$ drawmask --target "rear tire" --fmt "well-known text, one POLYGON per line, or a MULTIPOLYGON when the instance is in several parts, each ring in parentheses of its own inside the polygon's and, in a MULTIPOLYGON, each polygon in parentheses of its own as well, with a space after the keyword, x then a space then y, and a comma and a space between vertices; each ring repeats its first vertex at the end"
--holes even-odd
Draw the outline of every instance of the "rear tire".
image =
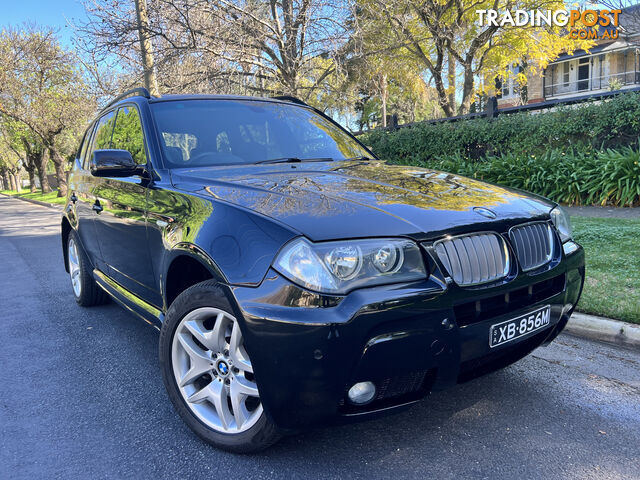
POLYGON ((207 280, 191 287, 181 293, 171 305, 162 326, 159 343, 159 354, 163 380, 170 399, 178 413, 189 427, 202 439, 220 449, 236 453, 248 453, 260 451, 274 444, 281 436, 276 426, 267 416, 263 410, 249 357, 244 347, 240 326, 221 287, 214 280, 207 280))
POLYGON ((91 265, 82 247, 79 242, 77 233, 72 230, 69 234, 67 241, 67 264, 71 281, 73 294, 76 301, 80 306, 87 307, 103 304, 109 302, 109 296, 103 289, 99 287, 93 277, 91 265))

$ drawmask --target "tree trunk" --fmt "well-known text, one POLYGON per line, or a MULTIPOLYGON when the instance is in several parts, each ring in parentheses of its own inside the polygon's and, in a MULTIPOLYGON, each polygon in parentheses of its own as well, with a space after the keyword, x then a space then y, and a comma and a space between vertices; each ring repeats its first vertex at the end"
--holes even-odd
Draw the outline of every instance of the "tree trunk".
POLYGON ((11 186, 9 178, 7 169, 3 168, 1 172, 2 176, 3 184, 3 189, 7 190, 11 190, 11 186))
POLYGON ((439 103, 446 117, 452 117, 455 113, 455 105, 452 106, 449 101, 441 74, 443 72, 437 72, 430 69, 434 82, 439 103))
POLYGON ((46 152, 43 150, 38 162, 36 164, 36 168, 41 187, 41 192, 44 194, 52 192, 50 187, 46 173, 48 158, 46 152))
POLYGON ((456 76, 456 66, 454 57, 449 52, 448 57, 448 77, 449 99, 449 103, 454 110, 456 102, 455 98, 456 76))
POLYGON ((16 191, 15 178, 13 174, 14 173, 9 172, 7 176, 8 176, 9 184, 9 190, 14 191, 16 191))
POLYGON ((387 128, 387 104, 388 94, 387 75, 382 73, 380 81, 381 93, 382 124, 383 128, 387 128))
POLYGON ((137 26, 140 44, 145 86, 153 96, 158 96, 159 92, 154 64, 153 47, 149 33, 149 20, 146 0, 135 0, 137 19, 137 26))
POLYGON ((261 95, 264 95, 265 89, 264 73, 263 72, 262 67, 259 67, 258 70, 258 75, 260 90, 261 95))
POLYGON ((58 182, 58 197, 66 197, 67 193, 67 184, 66 173, 64 169, 65 160, 60 153, 54 148, 49 147, 50 156, 54 164, 56 178, 58 182))
POLYGON ((36 192, 35 178, 36 164, 36 158, 34 153, 29 149, 27 149, 26 158, 23 163, 24 168, 27 172, 29 178, 30 190, 31 194, 36 192))
POLYGON ((25 153, 26 151, 26 158, 24 162, 24 167, 27 172, 29 176, 30 188, 31 193, 36 193, 36 188, 35 175, 38 170, 38 166, 41 159, 43 155, 43 149, 34 148, 30 142, 28 141, 26 137, 22 137, 25 153))
POLYGON ((36 191, 35 172, 35 168, 32 164, 27 170, 28 176, 29 176, 30 190, 31 193, 35 193, 36 191))
POLYGON ((284 69, 281 71, 282 93, 284 95, 290 95, 296 97, 299 95, 298 89, 297 78, 297 72, 285 70, 284 69))
POLYGON ((439 104, 443 111, 446 117, 452 117, 455 113, 455 103, 451 105, 443 79, 444 72, 442 68, 443 64, 442 60, 444 55, 442 45, 437 46, 438 56, 438 60, 435 65, 431 61, 422 50, 418 43, 414 41, 414 44, 418 57, 427 68, 433 79, 438 99, 439 104))
POLYGON ((471 102, 473 95, 473 86, 474 80, 471 65, 465 65, 464 70, 465 70, 464 75, 463 91, 462 100, 459 108, 458 115, 464 115, 468 113, 470 108, 471 102))
POLYGON ((21 193, 22 189, 21 184, 21 176, 19 172, 13 174, 13 179, 15 186, 14 190, 15 189, 18 193, 21 193))

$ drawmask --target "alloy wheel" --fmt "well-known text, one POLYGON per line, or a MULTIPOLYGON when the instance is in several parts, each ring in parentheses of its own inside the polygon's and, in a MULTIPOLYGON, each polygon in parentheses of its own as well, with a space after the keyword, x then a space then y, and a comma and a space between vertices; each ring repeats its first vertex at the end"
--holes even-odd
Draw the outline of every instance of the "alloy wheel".
POLYGON ((75 240, 71 237, 68 242, 68 260, 69 272, 72 284, 73 289, 76 297, 80 297, 81 293, 81 275, 79 255, 77 246, 75 240))
POLYGON ((188 407, 197 418, 213 430, 224 433, 238 433, 248 430, 258 421, 263 411, 250 360, 244 346, 242 334, 237 320, 227 312, 213 307, 202 307, 189 312, 180 322, 176 329, 172 344, 172 368, 176 383, 188 407))

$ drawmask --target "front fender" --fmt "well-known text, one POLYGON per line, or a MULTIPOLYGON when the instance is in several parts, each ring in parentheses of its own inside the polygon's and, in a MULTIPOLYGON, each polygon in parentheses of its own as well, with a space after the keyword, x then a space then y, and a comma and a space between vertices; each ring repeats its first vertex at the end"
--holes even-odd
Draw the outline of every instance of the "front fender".
POLYGON ((297 234, 272 219, 221 200, 192 193, 169 189, 167 185, 149 189, 148 208, 148 230, 152 258, 162 259, 157 266, 158 272, 165 275, 172 260, 179 255, 190 255, 209 269, 216 280, 231 285, 257 286, 262 282, 276 254, 283 245, 297 234))

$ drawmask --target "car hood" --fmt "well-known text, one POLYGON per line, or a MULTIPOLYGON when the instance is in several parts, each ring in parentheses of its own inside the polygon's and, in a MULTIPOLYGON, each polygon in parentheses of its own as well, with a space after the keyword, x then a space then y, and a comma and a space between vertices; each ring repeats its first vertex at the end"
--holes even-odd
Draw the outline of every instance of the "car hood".
POLYGON ((391 165, 382 161, 342 161, 338 162, 313 162, 211 167, 171 170, 172 182, 177 189, 205 194, 276 219, 315 241, 332 239, 380 236, 408 236, 421 240, 449 233, 483 229, 495 222, 511 223, 534 218, 546 218, 555 204, 543 198, 522 192, 447 173, 410 166, 391 165), (484 217, 476 207, 484 207, 495 214, 495 219, 484 217))

